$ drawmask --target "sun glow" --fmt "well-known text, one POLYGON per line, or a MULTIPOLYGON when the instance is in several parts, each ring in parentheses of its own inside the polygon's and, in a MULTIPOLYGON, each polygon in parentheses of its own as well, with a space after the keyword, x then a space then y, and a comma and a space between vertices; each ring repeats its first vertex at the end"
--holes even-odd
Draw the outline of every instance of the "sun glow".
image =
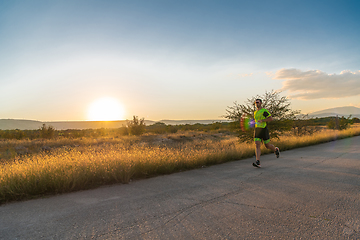
POLYGON ((101 98, 96 100, 89 106, 88 115, 88 120, 95 121, 104 121, 119 120, 123 120, 125 111, 124 108, 117 99, 108 97, 104 97, 106 98, 101 98))

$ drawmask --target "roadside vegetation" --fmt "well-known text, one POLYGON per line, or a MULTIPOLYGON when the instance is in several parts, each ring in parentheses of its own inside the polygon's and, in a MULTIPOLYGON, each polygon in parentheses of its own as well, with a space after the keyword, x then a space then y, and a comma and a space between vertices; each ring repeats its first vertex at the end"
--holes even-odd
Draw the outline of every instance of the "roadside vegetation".
MULTIPOLYGON (((157 123, 146 127, 143 120, 135 116, 127 125, 117 129, 57 130, 50 126, 44 126, 37 130, 0 130, 0 204, 13 201, 94 188, 102 185, 118 183, 128 183, 133 180, 140 179, 223 163, 248 158, 254 156, 254 145, 245 138, 251 138, 252 131, 246 132, 239 131, 239 123, 238 119, 242 114, 240 105, 236 105, 227 113, 234 113, 232 121, 208 124, 178 125, 167 125, 163 123, 157 123)), ((279 147, 283 151, 360 135, 360 121, 356 118, 331 118, 311 119, 303 115, 295 115, 290 112, 288 119, 278 119, 278 121, 286 121, 286 128, 272 132, 276 137, 272 139, 273 144, 279 147)), ((262 153, 270 153, 264 147, 262 153)), ((273 124, 270 128, 276 129, 273 124)), ((277 109, 272 109, 275 114, 277 109)))
MULTIPOLYGON (((133 180, 151 177, 163 174, 168 174, 251 157, 255 154, 253 144, 240 141, 234 132, 220 129, 206 132, 202 131, 180 131, 176 133, 156 134, 147 133, 141 136, 125 136, 117 138, 104 137, 100 138, 83 138, 75 139, 67 138, 28 140, 4 140, 0 141, 2 156, 0 168, 0 203, 74 191, 93 188, 103 185, 117 183, 128 183, 133 180), (16 152, 17 146, 19 151, 24 151, 20 154, 16 152)), ((275 145, 280 147, 282 151, 360 135, 360 124, 354 124, 346 130, 333 130, 325 128, 312 134, 307 134, 300 136, 294 136, 291 132, 273 141, 275 145)))

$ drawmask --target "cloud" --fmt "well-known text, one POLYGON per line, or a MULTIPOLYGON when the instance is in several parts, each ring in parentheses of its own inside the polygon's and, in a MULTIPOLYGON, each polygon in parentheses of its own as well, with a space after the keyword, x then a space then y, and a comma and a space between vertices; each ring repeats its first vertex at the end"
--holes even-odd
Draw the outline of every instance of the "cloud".
POLYGON ((275 76, 275 74, 271 71, 269 72, 265 72, 266 75, 272 78, 276 77, 275 76))
POLYGON ((252 73, 248 74, 238 74, 238 76, 242 78, 245 77, 250 77, 254 74, 252 73))
POLYGON ((334 99, 360 95, 360 71, 352 72, 348 70, 343 71, 339 74, 328 74, 319 70, 304 71, 297 69, 281 69, 275 73, 273 79, 285 80, 283 83, 282 92, 287 90, 291 93, 290 98, 307 100, 324 98, 325 99, 334 99))

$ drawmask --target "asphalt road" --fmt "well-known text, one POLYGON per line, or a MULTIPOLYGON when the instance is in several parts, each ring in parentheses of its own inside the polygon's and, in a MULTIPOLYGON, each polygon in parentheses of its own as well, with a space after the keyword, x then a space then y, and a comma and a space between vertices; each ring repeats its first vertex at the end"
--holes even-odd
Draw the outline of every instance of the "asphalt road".
POLYGON ((143 180, 135 181, 125 185, 114 185, 91 190, 61 195, 43 199, 12 203, 0 206, 0 239, 183 239, 360 239, 360 136, 315 146, 282 152, 280 158, 276 159, 274 155, 265 155, 261 157, 262 168, 258 169, 251 166, 254 159, 249 159, 143 180))

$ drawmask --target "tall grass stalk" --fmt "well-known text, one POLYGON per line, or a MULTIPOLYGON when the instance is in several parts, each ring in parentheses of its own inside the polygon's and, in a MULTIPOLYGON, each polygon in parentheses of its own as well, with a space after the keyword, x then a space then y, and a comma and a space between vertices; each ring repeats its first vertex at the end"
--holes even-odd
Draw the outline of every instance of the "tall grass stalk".
MULTIPOLYGON (((132 179, 136 179, 171 173, 220 163, 252 157, 254 153, 254 144, 238 143, 237 137, 220 141, 200 140, 190 142, 173 147, 139 145, 128 148, 118 142, 108 145, 88 146, 71 149, 59 149, 48 154, 42 153, 16 158, 13 162, 0 165, 0 203, 16 200, 26 199, 37 196, 62 193, 91 188, 106 184, 119 183, 127 183, 132 179)), ((272 142, 283 151, 294 148, 307 146, 342 138, 360 135, 360 126, 342 131, 326 131, 309 136, 297 137, 288 136, 272 142)), ((268 152, 263 148, 264 153, 268 152)))

